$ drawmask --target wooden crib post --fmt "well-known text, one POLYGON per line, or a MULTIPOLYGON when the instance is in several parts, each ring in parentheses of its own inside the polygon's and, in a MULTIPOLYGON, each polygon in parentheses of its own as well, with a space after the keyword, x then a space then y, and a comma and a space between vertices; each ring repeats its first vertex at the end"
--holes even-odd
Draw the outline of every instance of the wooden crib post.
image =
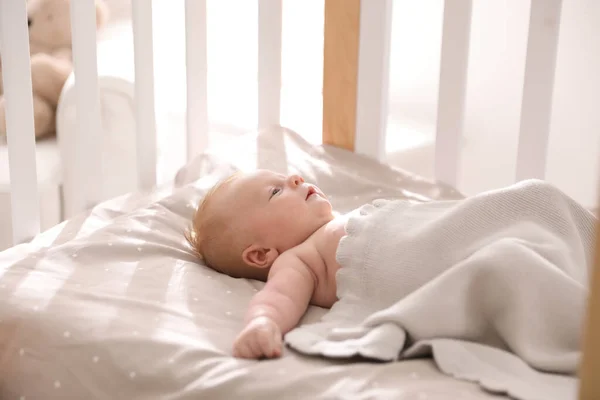
POLYGON ((322 135, 323 143, 354 151, 355 147, 356 113, 358 78, 358 66, 360 7, 361 0, 325 0, 324 29, 323 103, 323 130, 322 135))
POLYGON ((585 325, 582 362, 580 368, 580 383, 579 400, 595 400, 600 399, 600 303, 600 221, 596 230, 595 262, 592 274, 590 288, 590 294, 588 300, 587 320, 585 325))

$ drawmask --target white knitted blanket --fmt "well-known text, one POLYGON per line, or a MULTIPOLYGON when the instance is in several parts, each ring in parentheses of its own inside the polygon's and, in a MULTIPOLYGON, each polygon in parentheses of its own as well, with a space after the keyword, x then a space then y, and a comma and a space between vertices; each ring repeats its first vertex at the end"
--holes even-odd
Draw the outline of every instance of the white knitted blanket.
POLYGON ((386 361, 431 355, 440 369, 451 376, 479 383, 486 390, 525 400, 574 399, 576 395, 576 371, 579 360, 581 326, 584 319, 589 273, 592 265, 595 216, 548 183, 531 180, 498 190, 490 191, 464 200, 418 204, 402 201, 378 200, 355 211, 347 223, 347 234, 340 243, 336 257, 342 267, 337 274, 338 301, 319 323, 300 326, 286 335, 286 344, 302 353, 335 358, 359 356, 386 361))

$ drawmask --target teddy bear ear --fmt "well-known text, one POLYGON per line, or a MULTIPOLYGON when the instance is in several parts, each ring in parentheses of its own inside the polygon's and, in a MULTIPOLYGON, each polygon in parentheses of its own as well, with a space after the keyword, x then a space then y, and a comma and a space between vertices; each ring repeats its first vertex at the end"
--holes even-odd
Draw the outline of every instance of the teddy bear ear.
POLYGON ((103 26, 107 21, 109 16, 109 12, 108 8, 106 4, 103 0, 97 0, 95 1, 96 7, 96 19, 97 27, 99 28, 103 26))

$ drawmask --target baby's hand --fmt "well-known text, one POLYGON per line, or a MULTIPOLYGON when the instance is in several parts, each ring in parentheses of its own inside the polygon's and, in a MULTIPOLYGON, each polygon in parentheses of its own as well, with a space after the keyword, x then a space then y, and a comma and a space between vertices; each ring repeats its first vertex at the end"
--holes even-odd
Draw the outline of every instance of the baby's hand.
POLYGON ((255 359, 264 357, 271 358, 279 357, 282 352, 282 337, 281 330, 273 320, 267 317, 258 317, 249 322, 236 339, 233 348, 233 354, 235 357, 255 359))

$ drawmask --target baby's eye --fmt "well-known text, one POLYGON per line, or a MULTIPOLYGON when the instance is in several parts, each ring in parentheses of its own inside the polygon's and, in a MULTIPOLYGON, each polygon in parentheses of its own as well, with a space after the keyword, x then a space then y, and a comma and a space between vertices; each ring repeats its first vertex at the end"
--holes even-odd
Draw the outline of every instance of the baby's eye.
POLYGON ((271 192, 271 197, 272 197, 278 193, 278 191, 279 193, 281 189, 279 188, 273 188, 271 192))

